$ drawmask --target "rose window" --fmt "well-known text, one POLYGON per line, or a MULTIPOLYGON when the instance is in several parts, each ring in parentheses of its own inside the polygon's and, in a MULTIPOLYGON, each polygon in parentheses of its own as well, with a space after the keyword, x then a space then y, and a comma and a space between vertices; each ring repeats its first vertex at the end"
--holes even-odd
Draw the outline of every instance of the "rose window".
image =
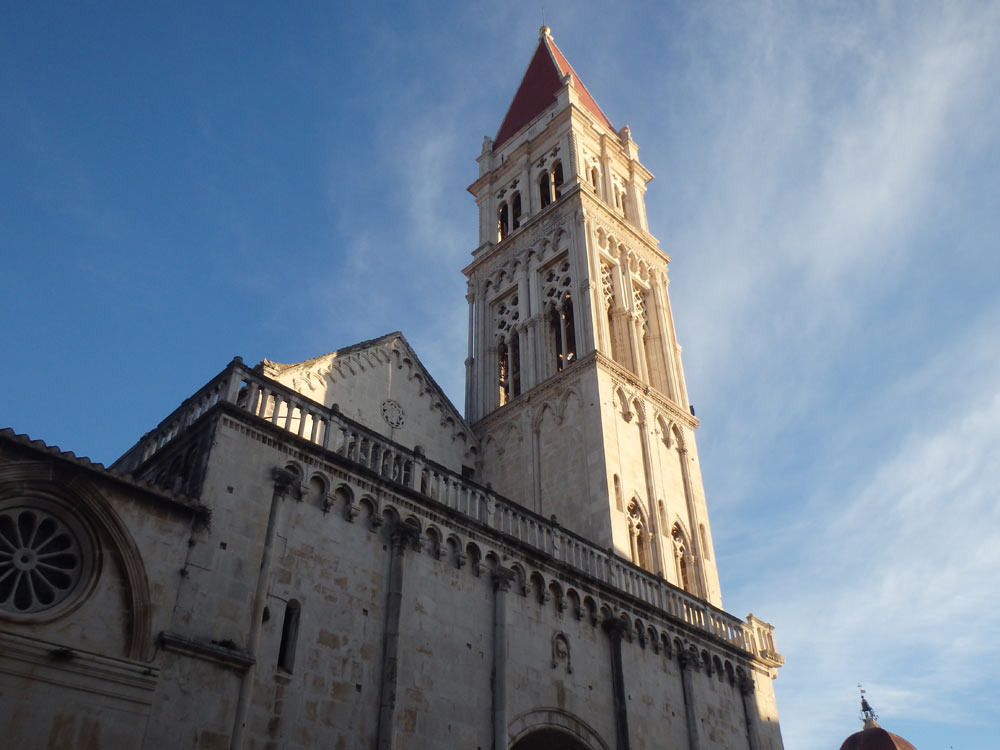
POLYGON ((85 545, 86 536, 76 523, 70 524, 46 508, 34 504, 0 507, 0 612, 21 615, 28 615, 53 609, 69 601, 85 582, 91 563, 89 545, 85 545))
POLYGON ((404 424, 405 416, 402 406, 396 401, 392 399, 386 399, 382 404, 381 408, 383 417, 388 424, 394 428, 399 428, 404 424))

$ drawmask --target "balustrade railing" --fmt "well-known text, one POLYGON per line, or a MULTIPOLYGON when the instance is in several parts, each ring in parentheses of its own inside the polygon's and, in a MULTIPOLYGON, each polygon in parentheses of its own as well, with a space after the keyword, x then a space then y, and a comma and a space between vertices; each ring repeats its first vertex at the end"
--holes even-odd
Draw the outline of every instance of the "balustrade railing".
MULTIPOLYGON (((773 638, 762 645, 763 636, 755 638, 751 624, 726 613, 622 559, 509 500, 343 416, 338 410, 323 406, 249 368, 237 357, 222 373, 187 400, 118 461, 114 468, 131 472, 162 449, 215 404, 224 400, 259 418, 364 467, 381 476, 441 502, 458 513, 474 519, 681 620, 745 650, 774 662, 780 658, 773 649, 773 638)), ((754 628, 771 627, 751 616, 754 628)))

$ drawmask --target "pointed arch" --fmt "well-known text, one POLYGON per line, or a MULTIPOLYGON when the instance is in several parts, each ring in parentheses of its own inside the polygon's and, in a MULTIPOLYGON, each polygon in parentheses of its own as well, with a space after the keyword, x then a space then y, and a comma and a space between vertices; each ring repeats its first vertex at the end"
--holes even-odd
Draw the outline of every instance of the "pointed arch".
POLYGON ((675 521, 671 531, 671 539, 674 552, 674 560, 677 584, 686 591, 695 595, 700 595, 694 557, 689 536, 680 521, 675 521))
POLYGON ((645 570, 652 572, 654 556, 652 546, 652 535, 650 531, 649 517, 638 494, 634 494, 626 508, 626 516, 628 525, 631 560, 635 565, 645 570))

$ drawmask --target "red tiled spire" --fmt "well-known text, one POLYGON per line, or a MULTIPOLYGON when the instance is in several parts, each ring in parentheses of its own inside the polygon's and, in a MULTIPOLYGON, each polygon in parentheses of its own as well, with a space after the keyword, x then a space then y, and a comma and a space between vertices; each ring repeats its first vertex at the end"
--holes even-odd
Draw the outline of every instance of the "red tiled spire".
POLYGON ((572 73, 572 85, 580 98, 580 104, 598 120, 614 131, 613 127, 565 57, 554 43, 547 27, 542 27, 539 44, 494 140, 494 150, 539 115, 552 104, 556 95, 562 86, 562 78, 567 73, 572 73))

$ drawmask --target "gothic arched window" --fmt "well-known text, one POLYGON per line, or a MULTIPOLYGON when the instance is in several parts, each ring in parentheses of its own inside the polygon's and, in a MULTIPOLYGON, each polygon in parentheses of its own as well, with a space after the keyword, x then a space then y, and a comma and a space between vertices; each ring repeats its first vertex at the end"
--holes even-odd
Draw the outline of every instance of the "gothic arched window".
POLYGON ((522 207, 520 193, 516 192, 511 196, 510 205, 511 231, 520 228, 520 221, 522 214, 522 207))
POLYGON ((698 592, 695 584, 695 574, 692 556, 684 533, 679 524, 675 524, 672 530, 671 535, 673 541, 677 579, 682 589, 697 596, 698 592))
POLYGON ((567 292, 562 301, 561 307, 551 307, 549 315, 549 328, 553 343, 555 371, 559 372, 576 359, 574 314, 571 295, 567 292))
POLYGON ((649 546, 650 536, 641 508, 636 498, 629 502, 627 514, 632 562, 636 565, 646 570, 650 570, 650 550, 649 546))

